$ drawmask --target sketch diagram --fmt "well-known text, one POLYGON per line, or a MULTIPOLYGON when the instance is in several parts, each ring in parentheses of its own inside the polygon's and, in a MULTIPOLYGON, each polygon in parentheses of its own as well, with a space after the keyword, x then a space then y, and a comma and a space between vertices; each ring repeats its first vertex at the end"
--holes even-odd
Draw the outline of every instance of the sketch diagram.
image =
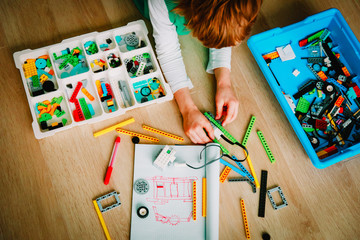
MULTIPOLYGON (((192 205, 192 195, 193 191, 192 187, 192 183, 198 179, 197 177, 170 177, 156 176, 151 178, 146 178, 152 185, 153 193, 152 197, 147 198, 147 201, 151 202, 156 205, 161 205, 163 206, 175 201, 185 203, 192 205)), ((174 226, 181 222, 190 222, 194 211, 190 211, 190 213, 184 217, 180 217, 179 214, 170 214, 170 216, 166 216, 159 213, 159 209, 154 205, 153 208, 155 215, 155 220, 162 223, 167 224, 174 226)), ((169 206, 166 207, 169 208, 169 206)))
POLYGON ((181 177, 172 178, 170 177, 156 176, 152 178, 147 178, 147 180, 151 180, 153 184, 153 198, 147 198, 148 202, 153 202, 158 205, 164 205, 170 201, 177 200, 182 200, 185 202, 192 202, 192 182, 198 179, 196 177, 185 177, 181 178, 181 177))
POLYGON ((181 218, 177 215, 173 215, 169 217, 162 215, 157 212, 157 210, 156 206, 153 206, 154 214, 155 212, 155 217, 156 221, 164 223, 164 224, 169 223, 169 224, 174 226, 181 222, 190 222, 191 219, 193 214, 193 211, 191 211, 189 216, 185 218, 181 218))

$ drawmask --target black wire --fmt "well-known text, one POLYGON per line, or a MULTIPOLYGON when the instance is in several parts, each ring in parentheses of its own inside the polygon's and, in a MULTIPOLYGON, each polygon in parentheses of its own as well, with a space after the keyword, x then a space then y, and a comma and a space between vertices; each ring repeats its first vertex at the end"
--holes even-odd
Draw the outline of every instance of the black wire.
POLYGON ((232 145, 236 145, 240 147, 244 150, 245 150, 246 154, 245 158, 240 160, 236 159, 234 159, 230 156, 226 154, 223 155, 231 159, 236 162, 244 162, 247 158, 247 157, 249 154, 247 148, 245 146, 238 142, 235 142, 235 143, 230 140, 223 135, 220 136, 227 142, 232 145))
POLYGON ((221 156, 218 158, 212 160, 199 167, 194 167, 190 165, 187 163, 185 164, 189 167, 193 169, 200 169, 210 164, 211 164, 216 161, 220 160, 224 155, 221 148, 218 144, 209 144, 207 145, 201 150, 200 155, 200 159, 201 161, 201 156, 203 151, 208 147, 214 146, 219 147, 221 152, 221 156))

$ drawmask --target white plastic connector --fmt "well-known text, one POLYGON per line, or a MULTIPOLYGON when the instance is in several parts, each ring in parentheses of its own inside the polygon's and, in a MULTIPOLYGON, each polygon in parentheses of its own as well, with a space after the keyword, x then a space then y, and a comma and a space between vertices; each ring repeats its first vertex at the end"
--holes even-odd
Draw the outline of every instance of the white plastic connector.
POLYGON ((175 156, 176 152, 175 150, 167 145, 162 149, 162 150, 153 163, 153 165, 162 170, 170 163, 174 163, 173 162, 176 158, 175 156))

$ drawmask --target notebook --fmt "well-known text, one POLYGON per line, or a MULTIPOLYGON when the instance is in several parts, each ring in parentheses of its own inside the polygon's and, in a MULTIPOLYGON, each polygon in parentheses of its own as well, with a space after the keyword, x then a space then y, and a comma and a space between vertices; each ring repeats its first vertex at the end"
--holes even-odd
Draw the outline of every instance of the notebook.
POLYGON ((153 162, 166 145, 140 144, 135 144, 135 151, 132 206, 131 227, 130 240, 154 239, 158 240, 179 239, 209 239, 211 240, 219 238, 219 160, 199 169, 193 169, 185 165, 184 162, 197 167, 203 165, 204 163, 220 157, 220 150, 219 145, 212 143, 205 145, 181 145, 169 146, 176 151, 175 160, 171 166, 167 166, 162 170, 154 166, 153 162), (203 188, 202 190, 203 178, 206 178, 206 217, 202 217, 203 188), (193 182, 196 181, 196 220, 193 220, 193 182))

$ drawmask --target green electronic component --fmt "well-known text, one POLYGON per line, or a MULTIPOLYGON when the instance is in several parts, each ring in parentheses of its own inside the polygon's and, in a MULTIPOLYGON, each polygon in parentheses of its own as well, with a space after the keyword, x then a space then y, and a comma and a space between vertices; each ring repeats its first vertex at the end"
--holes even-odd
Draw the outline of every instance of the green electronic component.
POLYGON ((274 163, 275 161, 275 159, 265 139, 261 131, 257 131, 257 134, 266 152, 271 163, 274 163))
POLYGON ((81 108, 83 112, 84 116, 86 120, 89 119, 93 118, 92 117, 92 116, 86 102, 85 98, 80 98, 79 101, 81 108))
POLYGON ((308 112, 310 106, 310 102, 308 102, 305 98, 301 97, 300 98, 297 105, 296 110, 297 112, 306 113, 308 112))
POLYGON ((256 117, 254 116, 252 116, 250 122, 248 126, 244 137, 242 143, 242 145, 246 146, 250 133, 253 127, 254 123, 256 119, 256 117))

